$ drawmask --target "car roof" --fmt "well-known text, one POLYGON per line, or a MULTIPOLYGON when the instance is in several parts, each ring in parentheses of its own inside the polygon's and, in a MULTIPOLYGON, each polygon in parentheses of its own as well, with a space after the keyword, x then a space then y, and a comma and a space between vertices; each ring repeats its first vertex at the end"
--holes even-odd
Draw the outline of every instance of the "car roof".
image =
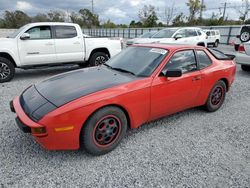
POLYGON ((158 48, 169 50, 173 51, 171 50, 186 49, 206 49, 206 48, 202 46, 192 45, 175 44, 174 44, 136 44, 132 46, 143 47, 158 48))

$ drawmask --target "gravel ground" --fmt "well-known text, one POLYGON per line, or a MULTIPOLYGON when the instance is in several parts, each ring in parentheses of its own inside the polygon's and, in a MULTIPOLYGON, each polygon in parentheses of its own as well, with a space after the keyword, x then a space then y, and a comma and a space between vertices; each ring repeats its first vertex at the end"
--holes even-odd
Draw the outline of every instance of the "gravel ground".
POLYGON ((208 113, 196 108, 179 113, 147 124, 138 129, 129 131, 122 143, 112 152, 106 155, 98 157, 91 156, 82 151, 46 151, 37 144, 30 135, 23 134, 16 125, 14 120, 15 116, 9 109, 9 102, 14 96, 19 94, 28 86, 58 73, 76 69, 76 65, 65 68, 58 68, 26 71, 18 70, 15 79, 9 83, 0 84, 0 183, 0 187, 126 187, 250 187, 250 79, 250 74, 243 72, 238 68, 236 79, 234 84, 227 96, 224 104, 220 110, 214 113, 208 113))

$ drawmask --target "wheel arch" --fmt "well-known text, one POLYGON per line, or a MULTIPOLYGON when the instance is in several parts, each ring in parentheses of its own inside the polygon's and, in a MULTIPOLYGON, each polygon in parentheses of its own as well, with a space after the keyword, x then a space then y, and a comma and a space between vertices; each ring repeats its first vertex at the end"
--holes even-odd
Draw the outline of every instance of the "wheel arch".
POLYGON ((226 87, 226 91, 229 91, 229 82, 227 78, 222 78, 218 81, 223 81, 225 83, 226 87))
POLYGON ((12 56, 8 53, 4 52, 0 52, 0 57, 1 57, 5 58, 9 60, 13 63, 14 67, 17 67, 16 63, 12 56))
POLYGON ((93 49, 91 53, 90 52, 89 60, 91 58, 94 53, 98 52, 102 52, 108 55, 109 59, 111 57, 110 53, 108 49, 104 47, 100 48, 93 49))

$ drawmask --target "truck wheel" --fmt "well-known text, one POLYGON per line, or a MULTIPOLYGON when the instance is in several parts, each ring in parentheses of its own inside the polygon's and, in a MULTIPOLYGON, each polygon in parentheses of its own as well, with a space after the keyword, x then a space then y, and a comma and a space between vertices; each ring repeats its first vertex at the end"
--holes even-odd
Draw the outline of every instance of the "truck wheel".
POLYGON ((245 71, 249 72, 250 70, 250 64, 249 66, 247 65, 241 65, 242 70, 245 71))
POLYGON ((3 57, 0 57, 0 83, 7 82, 11 80, 14 77, 15 73, 15 68, 12 62, 9 60, 3 57))
POLYGON ((116 147, 117 147, 120 142, 125 135, 127 130, 127 119, 125 114, 119 107, 110 106, 101 109, 94 113, 87 121, 83 127, 81 134, 81 143, 87 152, 93 155, 102 155, 107 153, 111 151, 116 147))
POLYGON ((96 66, 100 65, 104 63, 109 59, 108 55, 102 52, 95 52, 91 57, 89 63, 90 61, 89 65, 92 66, 96 66))

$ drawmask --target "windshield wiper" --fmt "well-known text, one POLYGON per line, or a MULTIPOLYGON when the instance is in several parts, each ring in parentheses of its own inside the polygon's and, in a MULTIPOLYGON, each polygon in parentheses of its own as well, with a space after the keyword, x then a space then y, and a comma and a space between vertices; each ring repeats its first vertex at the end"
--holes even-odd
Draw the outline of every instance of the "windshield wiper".
POLYGON ((113 67, 112 69, 122 72, 127 73, 134 75, 136 74, 132 72, 121 68, 115 68, 113 67))

